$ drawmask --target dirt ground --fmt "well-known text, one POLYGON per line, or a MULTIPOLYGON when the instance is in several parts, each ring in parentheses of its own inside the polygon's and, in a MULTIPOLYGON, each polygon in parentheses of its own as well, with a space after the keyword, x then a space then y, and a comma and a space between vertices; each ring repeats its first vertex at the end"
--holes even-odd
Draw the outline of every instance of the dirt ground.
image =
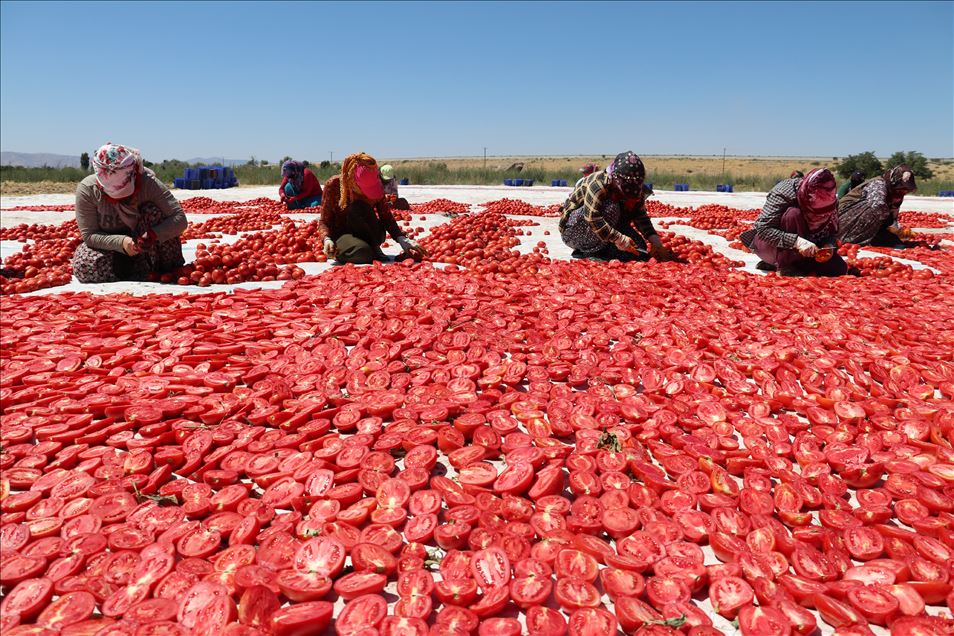
POLYGON ((54 194, 74 192, 77 185, 75 182, 59 182, 45 181, 25 183, 17 182, 4 181, 0 183, 0 195, 5 196, 18 196, 42 194, 54 194))

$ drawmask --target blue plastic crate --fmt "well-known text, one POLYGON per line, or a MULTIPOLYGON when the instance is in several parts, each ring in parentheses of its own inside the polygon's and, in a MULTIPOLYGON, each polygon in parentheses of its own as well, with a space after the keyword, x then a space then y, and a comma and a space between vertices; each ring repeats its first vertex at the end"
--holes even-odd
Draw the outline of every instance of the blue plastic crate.
POLYGON ((730 193, 734 192, 733 191, 733 186, 730 184, 726 184, 724 187, 724 191, 730 193))
POLYGON ((409 185, 409 178, 402 178, 399 182, 400 185, 409 185))
POLYGON ((556 179, 558 180, 552 180, 551 183, 551 187, 558 187, 560 184, 560 180, 556 179))
POLYGON ((210 189, 212 188, 213 180, 208 178, 202 180, 202 189, 210 189))
POLYGON ((534 183, 534 180, 532 179, 528 179, 527 181, 526 179, 524 185, 528 187, 532 187, 534 183))
POLYGON ((560 184, 562 188, 563 187, 567 187, 568 185, 568 184, 567 180, 561 180, 560 184))
POLYGON ((524 184, 524 179, 514 179, 513 181, 513 185, 516 186, 523 186, 524 184))
POLYGON ((725 186, 722 184, 717 184, 716 188, 716 192, 724 192, 725 190, 725 186))
POLYGON ((184 188, 185 180, 184 178, 174 178, 174 187, 179 189, 184 188))
POLYGON ((512 179, 504 179, 503 184, 506 186, 513 186, 514 184, 512 179))

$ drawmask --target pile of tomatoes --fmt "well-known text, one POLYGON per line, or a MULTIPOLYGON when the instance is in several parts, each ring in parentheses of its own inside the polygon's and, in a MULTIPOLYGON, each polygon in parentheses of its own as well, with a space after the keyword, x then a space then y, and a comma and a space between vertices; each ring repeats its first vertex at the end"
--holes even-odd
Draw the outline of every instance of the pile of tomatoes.
POLYGON ((73 211, 75 206, 72 204, 65 204, 63 205, 36 205, 16 206, 8 208, 2 208, 6 211, 59 211, 57 212, 73 211))
POLYGON ((288 219, 273 211, 256 208, 249 209, 239 209, 226 216, 218 216, 199 223, 190 222, 186 230, 182 235, 182 240, 219 237, 223 234, 235 234, 239 232, 243 232, 268 229, 288 219))
POLYGON ((744 262, 732 260, 714 251, 712 247, 699 241, 692 240, 687 237, 663 231, 660 236, 663 240, 665 246, 671 250, 677 261, 697 265, 704 265, 724 269, 743 266, 744 262))
POLYGON ((901 211, 898 217, 898 221, 903 227, 920 228, 944 228, 952 225, 952 218, 948 216, 936 213, 913 211, 901 211))
POLYGON ((433 200, 421 203, 416 203, 411 205, 411 212, 414 214, 452 214, 457 215, 470 213, 471 209, 471 205, 453 201, 445 198, 439 198, 433 200))
MULTIPOLYGON (((876 248, 863 247, 855 244, 841 244, 838 249, 838 253, 843 256, 849 265, 858 268, 862 276, 870 276, 878 278, 890 278, 898 280, 921 280, 933 278, 935 274, 929 269, 915 269, 910 265, 901 262, 887 256, 881 257, 858 257, 858 249, 873 250, 880 250, 876 248)), ((896 254, 901 255, 899 250, 890 250, 896 254)))
POLYGON ((8 257, 0 269, 0 294, 6 295, 30 292, 46 288, 68 284, 72 277, 71 259, 76 248, 81 241, 78 237, 72 238, 47 238, 24 246, 22 250, 8 257))
MULTIPOLYGON (((662 635, 723 633, 734 620, 744 635, 813 633, 823 622, 841 634, 870 634, 869 626, 889 626, 895 635, 949 633, 951 612, 954 541, 954 365, 950 347, 951 289, 947 280, 769 280, 715 267, 540 261, 533 270, 438 269, 428 262, 388 267, 340 267, 277 289, 185 297, 67 296, 6 298, 0 321, 0 552, 0 629, 6 634, 218 634, 246 636, 320 633, 331 625, 338 635, 662 635)), ((483 214, 455 219, 458 228, 490 234, 493 257, 512 258, 513 229, 502 216, 483 214)), ((248 250, 265 250, 264 239, 252 238, 248 250)))
POLYGON ((75 220, 69 220, 56 225, 42 224, 20 224, 16 226, 0 228, 0 240, 13 240, 23 242, 31 240, 36 241, 52 239, 62 239, 79 237, 79 231, 75 220))
POLYGON ((489 213, 498 214, 530 216, 551 217, 556 217, 560 215, 561 204, 554 204, 546 207, 534 205, 524 201, 507 198, 503 198, 482 204, 485 211, 489 213))
MULTIPOLYGON (((208 197, 194 197, 181 200, 180 205, 187 214, 233 214, 252 211, 275 214, 288 213, 286 205, 279 200, 263 197, 245 201, 216 201, 208 197)), ((321 209, 316 207, 315 211, 321 209)))

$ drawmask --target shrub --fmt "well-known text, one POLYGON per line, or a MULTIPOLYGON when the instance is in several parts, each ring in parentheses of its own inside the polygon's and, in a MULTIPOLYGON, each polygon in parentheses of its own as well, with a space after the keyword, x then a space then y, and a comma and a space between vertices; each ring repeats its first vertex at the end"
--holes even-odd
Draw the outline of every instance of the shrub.
POLYGON ((836 169, 839 176, 847 179, 854 171, 861 171, 868 179, 885 171, 881 162, 872 151, 868 151, 855 155, 849 155, 837 165, 836 169))
POLYGON ((934 176, 933 172, 928 166, 927 160, 922 153, 915 151, 897 151, 889 158, 885 164, 885 169, 889 169, 899 165, 906 165, 910 167, 917 178, 924 179, 928 179, 934 176))

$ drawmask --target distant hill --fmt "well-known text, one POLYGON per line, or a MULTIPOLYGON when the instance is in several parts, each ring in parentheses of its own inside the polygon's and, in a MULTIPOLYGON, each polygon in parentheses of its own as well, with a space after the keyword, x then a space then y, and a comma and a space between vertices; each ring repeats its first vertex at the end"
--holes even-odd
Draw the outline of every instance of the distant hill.
MULTIPOLYGON (((47 153, 27 153, 3 151, 0 155, 0 165, 31 167, 49 167, 58 168, 69 167, 80 168, 80 155, 66 155, 47 153)), ((190 164, 215 165, 222 165, 229 166, 244 165, 249 161, 245 159, 223 159, 219 157, 209 157, 205 158, 192 158, 185 161, 190 164)))
POLYGON ((56 168, 69 167, 80 168, 80 157, 78 154, 74 156, 48 153, 24 153, 4 151, 0 153, 0 165, 4 165, 30 167, 52 167, 56 168))

